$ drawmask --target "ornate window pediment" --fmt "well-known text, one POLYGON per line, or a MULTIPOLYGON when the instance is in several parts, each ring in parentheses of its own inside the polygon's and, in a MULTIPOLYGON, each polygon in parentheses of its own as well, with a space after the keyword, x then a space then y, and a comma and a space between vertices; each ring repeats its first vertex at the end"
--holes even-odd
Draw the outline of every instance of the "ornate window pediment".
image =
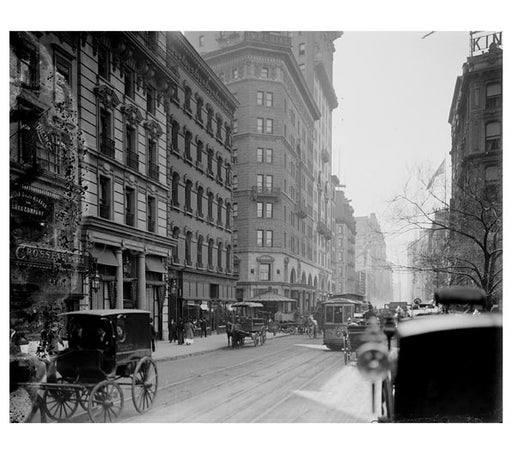
POLYGON ((127 104, 129 105, 122 105, 121 110, 125 118, 126 123, 128 123, 131 127, 135 127, 142 121, 143 117, 141 113, 137 107, 131 104, 127 104))
POLYGON ((105 85, 100 85, 93 88, 96 95, 105 108, 109 109, 113 109, 119 105, 120 101, 114 90, 109 87, 105 85))
POLYGON ((144 121, 144 127, 148 132, 149 138, 156 141, 163 133, 163 131, 158 122, 154 120, 144 121))

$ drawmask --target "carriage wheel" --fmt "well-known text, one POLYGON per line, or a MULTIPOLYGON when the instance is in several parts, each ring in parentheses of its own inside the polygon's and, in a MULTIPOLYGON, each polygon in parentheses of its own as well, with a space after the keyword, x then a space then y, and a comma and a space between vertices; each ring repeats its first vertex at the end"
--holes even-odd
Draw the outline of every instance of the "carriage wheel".
POLYGON ((261 334, 260 335, 260 339, 262 347, 265 344, 266 340, 266 330, 262 330, 261 334))
POLYGON ((138 363, 135 369, 132 380, 132 396, 135 409, 140 413, 144 413, 152 406, 158 387, 158 377, 156 365, 149 357, 143 357, 138 363))
POLYGON ((91 388, 83 387, 78 390, 79 403, 83 410, 88 411, 88 403, 90 395, 91 388))
POLYGON ((259 341, 259 335, 257 332, 253 334, 254 346, 256 347, 258 345, 259 341))
POLYGON ((67 388, 65 385, 59 388, 45 389, 42 399, 43 410, 50 419, 58 421, 64 421, 72 417, 78 407, 79 397, 77 390, 74 388, 67 388))
POLYGON ((119 384, 115 382, 107 380, 105 380, 97 384, 96 384, 90 393, 88 403, 88 414, 91 422, 100 423, 114 422, 119 416, 123 408, 124 402, 123 392, 119 384))

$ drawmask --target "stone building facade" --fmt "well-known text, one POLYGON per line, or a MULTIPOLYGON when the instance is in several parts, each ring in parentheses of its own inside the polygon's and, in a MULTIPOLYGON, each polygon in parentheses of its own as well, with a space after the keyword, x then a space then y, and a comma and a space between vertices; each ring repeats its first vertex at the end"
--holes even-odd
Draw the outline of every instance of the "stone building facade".
POLYGON ((387 260, 385 238, 382 232, 377 218, 375 214, 371 212, 370 216, 356 217, 356 271, 360 284, 358 293, 362 294, 365 298, 365 300, 380 306, 393 300, 393 282, 392 271, 387 260))
POLYGON ((335 244, 334 249, 336 270, 333 276, 334 288, 334 293, 356 293, 355 251, 356 235, 356 224, 354 216, 354 211, 343 190, 340 188, 335 192, 336 200, 334 215, 335 227, 334 232, 335 244))
MULTIPOLYGON (((503 158, 502 109, 503 57, 501 32, 472 32, 470 40, 471 54, 463 66, 462 75, 457 78, 449 115, 452 135, 451 159, 452 167, 452 195, 450 211, 452 225, 458 230, 463 231, 477 238, 484 248, 472 241, 463 240, 454 236, 450 239, 453 245, 456 241, 458 253, 451 254, 470 261, 473 267, 479 268, 478 285, 483 287, 494 303, 501 304, 502 296, 502 234, 503 158)), ((453 273, 452 283, 473 285, 475 281, 453 273)))
MULTIPOLYGON (((330 155, 330 113, 336 104, 332 89, 327 96, 318 84, 314 67, 304 62, 299 65, 294 39, 295 32, 193 32, 186 35, 240 102, 234 126, 234 166, 236 174, 235 200, 236 204, 235 239, 239 273, 237 289, 239 299, 255 296, 270 289, 298 300, 297 309, 301 312, 310 312, 320 298, 325 298, 332 289, 332 253, 334 187, 331 182, 330 155), (329 114, 322 118, 321 108, 329 114)), ((313 56, 313 44, 307 54, 313 56)), ((301 47, 301 57, 306 51, 301 47)), ((289 305, 281 310, 293 308, 289 305)), ((330 57, 332 71, 332 51, 330 57)))
MULTIPOLYGON (((98 289, 87 291, 81 303, 81 308, 137 308, 151 311, 158 337, 165 337, 169 318, 208 316, 213 326, 218 322, 220 303, 234 300, 235 279, 232 264, 232 175, 231 164, 232 142, 232 121, 237 105, 236 100, 180 32, 89 32, 66 34, 72 44, 66 47, 61 36, 47 47, 59 53, 58 62, 68 71, 67 84, 75 95, 79 130, 86 150, 81 165, 81 177, 86 190, 82 207, 81 238, 82 247, 94 262, 98 289)), ((37 34, 45 40, 48 34, 37 34)))

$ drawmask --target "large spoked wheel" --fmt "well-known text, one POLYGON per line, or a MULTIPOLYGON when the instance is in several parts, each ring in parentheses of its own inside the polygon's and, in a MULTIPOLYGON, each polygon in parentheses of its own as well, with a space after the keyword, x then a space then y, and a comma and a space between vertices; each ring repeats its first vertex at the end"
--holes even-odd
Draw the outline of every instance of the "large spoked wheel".
POLYGON ((260 335, 260 340, 262 347, 265 344, 266 340, 266 331, 267 330, 263 329, 260 335))
POLYGON ((88 403, 88 414, 92 423, 107 423, 114 422, 119 416, 123 408, 124 402, 124 397, 120 385, 112 381, 105 380, 94 386, 90 393, 88 403))
POLYGON ((135 409, 140 413, 146 412, 152 405, 158 389, 158 377, 156 365, 149 357, 143 357, 138 363, 135 369, 132 380, 132 396, 135 409))
POLYGON ((91 388, 83 387, 78 390, 79 403, 83 410, 88 411, 88 403, 90 395, 91 388))
POLYGON ((253 334, 253 339, 255 348, 259 343, 259 332, 258 334, 257 332, 253 334))
POLYGON ((57 421, 65 421, 72 417, 76 411, 79 403, 79 398, 78 391, 74 388, 67 388, 64 386, 60 388, 45 389, 42 399, 42 403, 45 414, 51 419, 57 421))

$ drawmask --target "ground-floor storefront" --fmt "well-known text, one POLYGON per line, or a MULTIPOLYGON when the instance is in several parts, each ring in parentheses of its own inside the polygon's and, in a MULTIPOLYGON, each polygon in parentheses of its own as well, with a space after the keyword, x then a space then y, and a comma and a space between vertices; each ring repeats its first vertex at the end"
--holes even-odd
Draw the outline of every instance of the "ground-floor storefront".
POLYGON ((168 280, 169 305, 168 322, 190 319, 191 321, 205 319, 211 331, 216 331, 226 323, 229 304, 235 302, 235 278, 231 275, 218 275, 170 265, 168 280))
POLYGON ((318 303, 322 298, 322 294, 314 287, 302 284, 274 283, 270 286, 266 285, 239 282, 237 285, 237 300, 242 301, 270 291, 282 296, 295 300, 295 302, 278 301, 265 303, 265 309, 272 313, 280 312, 287 314, 294 312, 301 314, 310 314, 314 312, 318 303))

